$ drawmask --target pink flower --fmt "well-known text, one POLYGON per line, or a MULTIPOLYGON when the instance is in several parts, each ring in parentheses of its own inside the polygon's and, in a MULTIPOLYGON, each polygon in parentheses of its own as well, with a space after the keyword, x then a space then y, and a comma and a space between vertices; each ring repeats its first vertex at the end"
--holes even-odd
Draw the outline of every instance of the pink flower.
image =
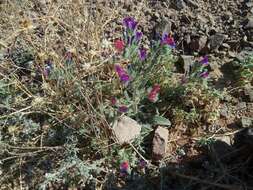
POLYGON ((128 161, 125 161, 121 163, 120 166, 120 175, 123 176, 127 175, 129 170, 129 165, 128 161))
POLYGON ((113 106, 116 105, 117 101, 118 100, 114 97, 111 98, 111 103, 113 106))
POLYGON ((172 48, 175 48, 176 46, 176 44, 174 38, 170 35, 169 35, 166 33, 164 33, 162 37, 161 44, 164 45, 168 45, 172 48))
POLYGON ((125 45, 124 41, 118 39, 118 40, 115 41, 114 44, 115 47, 118 52, 122 52, 124 50, 125 46, 125 45))
POLYGON ((148 99, 152 102, 156 102, 158 98, 158 94, 160 90, 160 86, 157 84, 155 84, 151 90, 148 95, 148 99))

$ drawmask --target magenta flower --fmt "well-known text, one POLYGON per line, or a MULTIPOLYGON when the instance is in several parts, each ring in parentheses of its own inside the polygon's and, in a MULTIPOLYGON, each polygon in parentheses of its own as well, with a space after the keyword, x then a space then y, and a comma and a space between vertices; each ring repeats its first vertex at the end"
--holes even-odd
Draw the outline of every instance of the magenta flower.
POLYGON ((122 113, 126 113, 128 111, 128 107, 123 105, 119 107, 118 110, 118 111, 122 113))
POLYGON ((200 77, 205 78, 207 78, 209 75, 210 74, 206 71, 202 72, 200 75, 200 77))
POLYGON ((130 78, 126 71, 120 66, 119 65, 115 65, 115 69, 121 81, 121 82, 126 83, 130 80, 130 78))
POLYGON ((129 165, 128 161, 125 161, 121 163, 120 166, 120 175, 122 176, 126 176, 128 174, 129 170, 129 165))
POLYGON ((123 19, 123 24, 126 28, 134 31, 136 29, 137 25, 137 22, 133 19, 135 18, 129 17, 127 17, 123 19))
POLYGON ((147 52, 145 48, 141 48, 140 50, 139 48, 139 56, 141 61, 144 61, 145 60, 147 56, 147 52))
POLYGON ((158 98, 158 94, 160 90, 160 86, 157 84, 155 84, 151 90, 148 95, 148 99, 152 102, 156 102, 158 98))
POLYGON ((140 41, 143 35, 143 33, 141 32, 136 32, 135 37, 135 39, 138 43, 140 41))
POLYGON ((200 63, 202 63, 204 65, 208 65, 209 62, 208 57, 206 54, 200 61, 200 63))
POLYGON ((161 44, 164 45, 168 45, 172 48, 175 48, 176 46, 176 44, 174 38, 170 35, 169 35, 166 33, 165 32, 162 36, 161 44))
POLYGON ((111 103, 113 106, 116 105, 117 101, 118 100, 114 97, 111 98, 111 103))
POLYGON ((124 41, 118 39, 118 41, 117 39, 114 43, 114 46, 118 52, 122 52, 124 50, 125 46, 124 41))

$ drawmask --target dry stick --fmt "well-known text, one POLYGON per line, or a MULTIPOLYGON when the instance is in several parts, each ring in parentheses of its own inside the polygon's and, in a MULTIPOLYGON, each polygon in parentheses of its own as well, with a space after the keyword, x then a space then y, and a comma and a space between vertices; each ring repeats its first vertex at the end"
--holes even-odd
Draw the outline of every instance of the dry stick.
POLYGON ((5 158, 0 160, 0 162, 5 162, 3 161, 9 160, 15 158, 19 158, 24 157, 35 156, 33 155, 37 154, 41 152, 44 152, 46 150, 38 150, 38 151, 26 153, 18 154, 17 156, 17 154, 13 156, 5 158))
MULTIPOLYGON (((236 130, 232 132, 228 132, 224 134, 214 134, 211 136, 207 138, 210 138, 216 137, 229 136, 234 135, 234 134, 243 130, 244 129, 239 129, 237 130, 236 130)), ((202 139, 200 138, 204 138, 200 136, 196 136, 194 137, 190 137, 192 138, 188 137, 175 139, 173 139, 167 142, 170 142, 168 143, 177 141, 182 140, 191 139, 196 141, 202 139)))
POLYGON ((32 108, 32 106, 28 106, 28 107, 21 109, 15 112, 13 112, 7 115, 1 116, 0 119, 2 119, 8 117, 17 113, 22 112, 31 108, 32 108))
POLYGON ((133 143, 129 143, 130 145, 139 156, 148 164, 149 163, 148 160, 145 159, 141 154, 142 153, 138 153, 140 152, 131 144, 133 143))
MULTIPOLYGON (((225 189, 232 190, 243 190, 243 187, 239 186, 225 185, 226 184, 215 183, 205 180, 200 179, 196 177, 184 175, 185 174, 181 174, 174 172, 170 171, 168 172, 172 175, 186 179, 187 179, 200 182, 201 183, 210 185, 225 189)), ((253 190, 253 187, 247 187, 247 189, 252 190, 253 190)))

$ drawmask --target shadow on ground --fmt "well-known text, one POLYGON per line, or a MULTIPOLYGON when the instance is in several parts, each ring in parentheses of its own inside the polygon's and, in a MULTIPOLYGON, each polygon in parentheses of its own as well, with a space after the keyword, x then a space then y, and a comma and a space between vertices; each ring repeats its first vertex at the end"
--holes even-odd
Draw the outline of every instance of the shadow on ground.
POLYGON ((203 154, 192 158, 185 158, 179 163, 166 163, 167 166, 161 167, 156 177, 149 177, 150 171, 148 171, 146 176, 137 176, 132 175, 126 182, 125 186, 116 188, 111 184, 104 188, 107 190, 145 190, 194 190, 198 189, 203 190, 221 190, 225 189, 230 190, 241 190, 245 189, 249 190, 253 189, 253 128, 246 128, 235 134, 234 139, 234 143, 230 146, 225 142, 218 140, 211 144, 203 148, 203 154))

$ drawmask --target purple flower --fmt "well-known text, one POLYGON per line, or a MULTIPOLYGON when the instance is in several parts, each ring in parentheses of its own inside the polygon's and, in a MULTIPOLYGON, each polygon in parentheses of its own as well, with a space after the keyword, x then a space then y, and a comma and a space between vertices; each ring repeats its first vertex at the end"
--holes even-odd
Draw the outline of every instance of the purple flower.
POLYGON ((135 39, 138 43, 140 41, 143 35, 143 33, 141 32, 136 32, 135 37, 135 39))
POLYGON ((145 60, 147 56, 147 52, 145 48, 141 48, 140 50, 139 48, 139 56, 141 61, 144 61, 145 60))
POLYGON ((209 75, 210 74, 206 71, 202 72, 200 75, 200 77, 205 78, 207 78, 209 75))
POLYGON ((134 30, 136 29, 137 23, 134 19, 135 18, 129 17, 127 17, 123 19, 123 24, 127 29, 134 30))
POLYGON ((123 82, 128 82, 130 79, 129 75, 125 73, 120 76, 120 80, 123 82))
POLYGON ((115 69, 121 81, 121 82, 125 83, 129 81, 130 79, 129 75, 127 73, 121 66, 117 65, 115 65, 115 69))
POLYGON ((128 111, 128 107, 123 105, 119 107, 118 110, 119 112, 124 113, 128 111))
POLYGON ((204 65, 208 65, 209 62, 208 57, 206 54, 200 61, 200 63, 202 63, 204 65))
POLYGON ((170 35, 167 34, 169 33, 163 33, 161 43, 163 45, 168 45, 172 48, 175 48, 176 46, 176 44, 174 38, 170 35))
POLYGON ((147 162, 145 160, 141 159, 139 163, 139 167, 142 169, 146 167, 147 166, 147 162))

